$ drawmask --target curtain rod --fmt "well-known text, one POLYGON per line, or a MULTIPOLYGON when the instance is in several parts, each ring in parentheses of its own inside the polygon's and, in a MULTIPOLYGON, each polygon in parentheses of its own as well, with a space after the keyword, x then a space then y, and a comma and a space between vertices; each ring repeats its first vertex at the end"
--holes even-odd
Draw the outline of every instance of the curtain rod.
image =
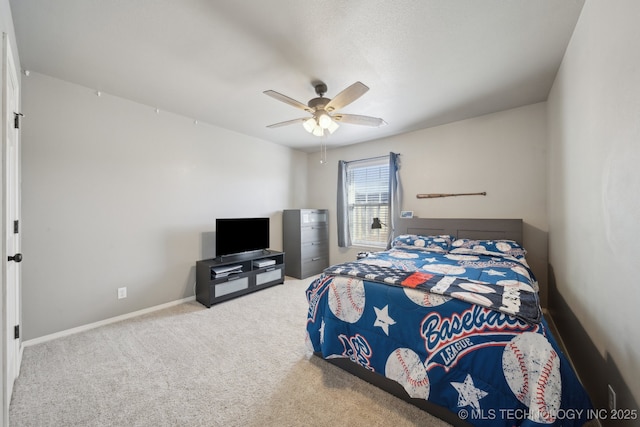
MULTIPOLYGON (((389 155, 380 155, 382 156, 377 156, 368 158, 360 159, 349 161, 345 161, 345 163, 359 162, 364 161, 380 159, 389 157, 389 155)), ((400 156, 401 154, 399 153, 392 153, 400 156)))

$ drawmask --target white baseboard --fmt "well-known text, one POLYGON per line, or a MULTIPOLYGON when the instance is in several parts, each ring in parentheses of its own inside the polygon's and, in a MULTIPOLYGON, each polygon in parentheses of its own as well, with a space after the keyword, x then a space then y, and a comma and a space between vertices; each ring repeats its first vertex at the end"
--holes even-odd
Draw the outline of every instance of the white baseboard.
POLYGON ((142 315, 174 306, 196 300, 194 295, 183 299, 170 302, 129 313, 100 321, 77 327, 36 338, 24 341, 22 342, 23 347, 27 347, 56 339, 92 329, 142 315))

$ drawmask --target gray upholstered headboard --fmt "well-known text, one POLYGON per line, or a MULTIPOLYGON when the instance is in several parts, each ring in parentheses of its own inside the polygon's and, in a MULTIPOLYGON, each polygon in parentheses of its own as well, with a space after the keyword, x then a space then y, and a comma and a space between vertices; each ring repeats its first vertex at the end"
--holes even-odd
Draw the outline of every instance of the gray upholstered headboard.
POLYGON ((499 239, 513 240, 523 245, 522 230, 522 219, 475 219, 423 218, 401 218, 396 221, 395 235, 407 234, 432 235, 448 234, 460 238, 494 240, 499 239))

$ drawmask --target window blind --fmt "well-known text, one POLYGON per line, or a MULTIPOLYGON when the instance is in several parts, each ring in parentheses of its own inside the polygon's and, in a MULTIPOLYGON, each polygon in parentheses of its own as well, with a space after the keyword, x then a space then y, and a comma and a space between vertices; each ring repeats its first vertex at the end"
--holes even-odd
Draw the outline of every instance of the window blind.
POLYGON ((371 229, 372 219, 377 216, 383 224, 389 224, 389 156, 385 156, 377 158, 350 162, 347 166, 347 178, 348 208, 351 240, 354 245, 385 247, 388 239, 389 228, 385 225, 380 229, 371 229))

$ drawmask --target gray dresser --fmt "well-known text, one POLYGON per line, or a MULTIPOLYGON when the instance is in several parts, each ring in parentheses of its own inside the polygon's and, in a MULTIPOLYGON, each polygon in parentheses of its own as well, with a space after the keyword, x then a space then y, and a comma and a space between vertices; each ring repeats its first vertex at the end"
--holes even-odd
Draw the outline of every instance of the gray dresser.
POLYGON ((287 258, 285 265, 285 275, 301 279, 321 273, 329 264, 328 213, 327 209, 296 209, 296 210, 283 210, 283 248, 287 258))

